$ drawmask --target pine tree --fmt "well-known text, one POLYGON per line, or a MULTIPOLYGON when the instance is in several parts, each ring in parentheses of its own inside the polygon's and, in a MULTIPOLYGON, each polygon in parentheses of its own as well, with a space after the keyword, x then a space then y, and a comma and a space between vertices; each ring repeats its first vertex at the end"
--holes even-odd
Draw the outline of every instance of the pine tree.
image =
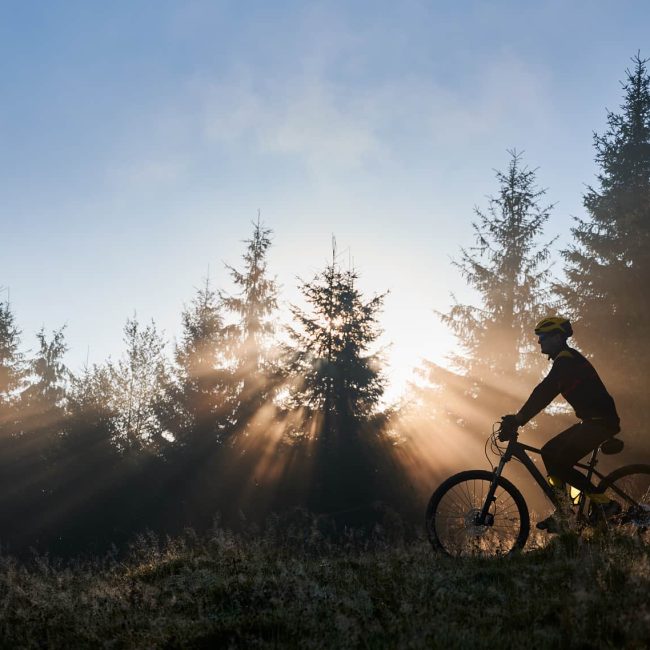
POLYGON ((67 395, 67 406, 68 414, 64 439, 64 448, 68 457, 74 457, 79 465, 87 468, 105 464, 111 464, 118 456, 119 447, 118 417, 112 396, 113 391, 112 374, 106 365, 83 368, 80 374, 71 376, 69 389, 67 395))
POLYGON ((8 302, 0 302, 0 526, 5 540, 14 540, 19 533, 18 529, 24 519, 24 513, 32 495, 27 490, 31 483, 27 470, 32 462, 32 455, 29 448, 25 446, 21 433, 19 404, 20 394, 24 388, 28 370, 24 356, 20 351, 20 332, 16 325, 14 315, 8 302))
POLYGON ((237 290, 236 295, 222 295, 223 304, 235 317, 235 322, 225 328, 228 343, 231 372, 229 378, 230 388, 232 392, 232 415, 235 426, 240 430, 244 430, 251 420, 266 405, 270 406, 278 381, 279 373, 275 360, 272 337, 275 330, 274 314, 277 308, 277 298, 278 290, 276 280, 268 276, 267 259, 272 232, 261 223, 258 216, 251 238, 245 242, 247 246, 243 258, 243 267, 241 271, 231 266, 227 267, 237 290))
POLYGON ((61 436, 61 432, 65 427, 67 387, 69 379, 69 373, 63 358, 68 349, 64 339, 63 328, 54 332, 49 342, 43 329, 37 335, 39 349, 36 355, 29 363, 29 379, 27 387, 21 392, 19 407, 21 411, 21 426, 23 433, 42 438, 41 442, 45 444, 44 438, 50 438, 50 447, 56 446, 61 436))
MULTIPOLYGON (((164 399, 158 403, 158 413, 161 421, 173 440, 165 455, 167 463, 164 499, 166 503, 163 520, 167 526, 189 525, 200 528, 207 526, 216 511, 224 512, 221 499, 224 469, 223 456, 231 438, 233 421, 229 397, 231 392, 229 384, 224 326, 218 294, 206 279, 204 287, 197 291, 189 306, 184 309, 182 316, 182 335, 175 348, 174 363, 168 380, 165 385, 164 399)), ((236 494, 226 494, 223 500, 236 501, 236 494)))
POLYGON ((597 187, 589 187, 584 197, 584 205, 589 217, 579 220, 572 230, 576 243, 563 252, 566 262, 565 270, 567 281, 558 288, 567 310, 575 322, 576 337, 585 351, 594 355, 606 381, 611 381, 619 406, 623 406, 623 419, 629 422, 641 419, 648 386, 647 370, 650 365, 650 347, 646 332, 650 316, 650 297, 646 288, 650 274, 650 78, 645 61, 638 55, 633 58, 634 68, 626 71, 627 80, 623 85, 624 99, 620 113, 607 112, 607 130, 602 135, 594 134, 596 161, 600 168, 597 187))
POLYGON ((217 295, 206 280, 204 288, 198 290, 190 305, 182 314, 182 336, 175 349, 175 365, 166 387, 164 399, 158 405, 165 428, 173 435, 176 447, 190 453, 204 451, 220 442, 230 426, 228 415, 224 365, 224 328, 217 295))
POLYGON ((302 434, 312 442, 311 473, 307 504, 317 511, 342 514, 346 523, 359 524, 368 522, 368 504, 377 498, 377 472, 381 459, 380 440, 384 423, 378 408, 386 384, 381 371, 381 353, 372 350, 380 334, 378 315, 382 307, 385 293, 366 300, 357 286, 358 274, 354 269, 343 271, 338 264, 334 253, 332 262, 309 282, 303 282, 300 288, 310 308, 308 312, 293 305, 292 312, 299 326, 290 330, 293 346, 290 353, 290 365, 294 381, 291 393, 292 406, 304 414, 302 434))
POLYGON ((15 323, 15 318, 8 302, 0 302, 0 433, 3 437, 17 434, 18 420, 17 406, 19 395, 24 386, 27 371, 24 356, 19 350, 20 344, 20 332, 15 323))
POLYGON ((21 467, 24 476, 29 476, 30 491, 35 511, 51 508, 55 499, 60 477, 58 472, 62 455, 62 442, 66 425, 66 397, 69 373, 63 359, 67 350, 62 329, 54 332, 49 342, 43 329, 37 335, 39 348, 35 356, 29 361, 27 383, 19 398, 18 405, 20 421, 20 439, 16 441, 24 452, 21 467))
MULTIPOLYGON (((477 244, 472 249, 462 249, 460 260, 455 263, 471 288, 477 291, 481 302, 478 306, 455 303, 449 312, 441 315, 442 321, 452 329, 464 348, 464 354, 453 357, 455 364, 468 380, 468 391, 475 399, 482 392, 481 401, 489 400, 493 409, 510 409, 515 407, 538 377, 544 361, 538 351, 532 330, 537 320, 548 312, 549 244, 540 244, 539 239, 552 207, 540 203, 546 191, 536 187, 536 171, 523 166, 521 155, 513 150, 507 172, 496 171, 499 188, 498 196, 489 198, 487 212, 475 209, 478 220, 473 225, 477 244)), ((498 412, 489 414, 494 419, 498 412)))
POLYGON ((118 417, 115 406, 111 373, 106 365, 83 368, 78 375, 71 375, 66 396, 66 416, 61 441, 61 451, 55 476, 56 490, 53 507, 41 513, 41 519, 49 520, 50 548, 65 553, 96 551, 101 553, 111 542, 116 544, 121 541, 115 534, 116 523, 122 518, 126 503, 133 503, 134 495, 141 496, 138 490, 129 491, 125 490, 126 476, 125 457, 121 452, 123 446, 119 438, 118 417))
POLYGON ((164 386, 168 379, 168 364, 163 352, 165 345, 153 322, 143 328, 135 319, 128 319, 124 329, 124 341, 127 347, 124 356, 116 363, 109 360, 108 369, 112 387, 112 407, 116 414, 117 442, 122 450, 139 451, 147 448, 158 453, 167 446, 167 441, 164 436, 164 431, 158 416, 157 403, 164 399, 164 386))
POLYGON ((292 305, 291 312, 301 328, 289 330, 293 341, 293 371, 298 379, 292 395, 296 403, 322 418, 321 434, 326 436, 342 433, 341 429, 354 428, 354 423, 366 421, 373 414, 383 394, 385 381, 380 371, 381 363, 379 354, 370 350, 381 333, 378 324, 378 314, 382 307, 385 294, 377 295, 366 301, 357 286, 358 274, 354 269, 341 271, 334 254, 332 262, 310 282, 303 282, 300 289, 311 308, 311 313, 292 305))

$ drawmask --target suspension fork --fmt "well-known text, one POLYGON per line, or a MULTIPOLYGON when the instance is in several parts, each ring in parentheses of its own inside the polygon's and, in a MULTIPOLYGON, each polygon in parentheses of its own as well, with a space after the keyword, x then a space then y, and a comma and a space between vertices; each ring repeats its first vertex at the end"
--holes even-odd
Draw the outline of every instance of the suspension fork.
POLYGON ((477 517, 476 523, 479 525, 491 525, 493 522, 493 517, 489 512, 490 507, 495 501, 495 494, 498 484, 498 480, 501 475, 506 463, 510 460, 510 454, 506 453, 501 459, 497 467, 494 471, 492 480, 483 505, 481 510, 477 517))

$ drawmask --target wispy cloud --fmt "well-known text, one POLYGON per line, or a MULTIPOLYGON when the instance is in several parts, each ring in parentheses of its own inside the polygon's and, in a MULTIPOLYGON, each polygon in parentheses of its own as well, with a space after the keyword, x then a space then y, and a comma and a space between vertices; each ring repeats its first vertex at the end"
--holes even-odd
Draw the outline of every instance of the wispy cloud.
POLYGON ((357 98, 343 98, 342 89, 320 79, 310 79, 303 81, 293 80, 281 88, 255 91, 251 82, 239 81, 211 86, 207 92, 205 106, 205 134, 210 140, 228 143, 239 143, 243 140, 249 141, 262 152, 285 154, 300 157, 312 170, 335 169, 349 170, 360 167, 371 157, 379 155, 383 145, 377 133, 377 125, 366 118, 357 105, 357 98))
MULTIPOLYGON (((439 161, 469 145, 474 151, 484 138, 493 151, 495 138, 502 137, 497 149, 527 145, 508 136, 519 128, 536 129, 549 121, 550 78, 544 69, 505 47, 486 53, 473 43, 465 50, 425 47, 423 32, 416 28, 417 44, 409 43, 386 20, 318 2, 293 13, 290 19, 273 25, 248 21, 237 23, 237 50, 225 50, 217 65, 196 67, 188 78, 179 78, 175 96, 158 105, 142 127, 143 169, 129 172, 137 183, 171 180, 179 164, 152 164, 162 150, 173 159, 218 159, 223 152, 232 160, 252 159, 257 155, 278 155, 278 164, 301 165, 313 177, 337 179, 380 166, 403 165, 431 150, 439 161), (429 57, 446 56, 444 66, 429 57), (173 126, 173 136, 169 136, 168 122, 173 126)), ((202 25, 228 19, 210 3, 198 1, 182 12, 177 25, 190 24, 174 36, 184 41, 202 25)), ((410 8, 425 21, 432 18, 416 1, 410 8)), ((403 21, 403 14, 397 11, 392 19, 403 21)))
MULTIPOLYGON (((380 158, 385 160, 408 155, 405 142, 430 143, 431 147, 467 145, 477 138, 490 137, 497 131, 506 133, 509 125, 527 125, 532 129, 549 120, 550 110, 546 74, 513 56, 505 54, 480 64, 474 72, 476 83, 468 89, 458 90, 429 78, 413 75, 398 79, 384 80, 372 86, 356 87, 323 76, 303 75, 273 83, 256 79, 252 70, 240 71, 229 80, 206 84, 202 89, 203 131, 209 141, 239 147, 244 141, 261 152, 284 154, 301 159, 310 170, 320 172, 357 170, 380 158)), ((504 142, 502 147, 512 146, 512 142, 504 142)))

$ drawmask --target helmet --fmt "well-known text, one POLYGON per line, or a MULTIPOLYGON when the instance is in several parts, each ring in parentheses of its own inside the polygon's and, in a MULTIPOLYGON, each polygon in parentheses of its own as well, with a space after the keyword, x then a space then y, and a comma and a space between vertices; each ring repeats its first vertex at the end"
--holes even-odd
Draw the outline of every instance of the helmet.
POLYGON ((572 336, 573 332, 571 324, 567 318, 559 317, 548 317, 541 320, 536 326, 534 331, 536 335, 559 332, 565 335, 567 338, 572 336))

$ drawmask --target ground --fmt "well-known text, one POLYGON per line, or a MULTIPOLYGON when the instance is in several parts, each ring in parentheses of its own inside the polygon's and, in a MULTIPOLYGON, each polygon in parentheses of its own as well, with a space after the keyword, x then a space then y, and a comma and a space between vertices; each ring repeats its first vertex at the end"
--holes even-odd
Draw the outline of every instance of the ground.
POLYGON ((376 537, 371 540, 342 539, 335 544, 323 540, 315 530, 303 531, 271 527, 267 532, 236 535, 217 527, 201 538, 190 531, 181 539, 160 542, 152 536, 140 538, 127 559, 108 554, 105 558, 63 563, 39 555, 20 561, 7 556, 0 559, 0 629, 3 648, 345 648, 645 648, 650 646, 650 549, 640 538, 611 535, 578 536, 573 532, 510 558, 456 560, 435 554, 423 539, 402 540, 376 537))

